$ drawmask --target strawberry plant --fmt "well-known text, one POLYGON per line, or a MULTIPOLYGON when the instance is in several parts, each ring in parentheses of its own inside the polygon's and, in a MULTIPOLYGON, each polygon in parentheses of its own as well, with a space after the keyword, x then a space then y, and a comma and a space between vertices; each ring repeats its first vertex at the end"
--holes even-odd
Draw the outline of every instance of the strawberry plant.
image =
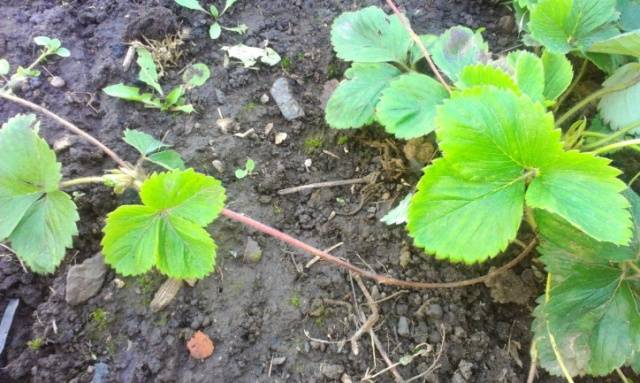
POLYGON ((544 368, 569 380, 578 375, 606 375, 626 365, 640 371, 640 260, 637 255, 639 197, 618 178, 621 172, 599 155, 638 144, 640 140, 614 141, 632 129, 640 127, 640 116, 635 105, 640 87, 640 73, 637 61, 619 67, 597 92, 582 100, 556 118, 548 108, 558 109, 569 91, 575 73, 565 53, 574 52, 599 65, 640 57, 638 30, 621 32, 615 1, 545 0, 515 2, 520 9, 530 34, 526 41, 537 41, 545 47, 540 55, 521 50, 493 58, 479 33, 457 25, 439 36, 414 34, 404 16, 388 1, 396 14, 389 16, 376 6, 342 14, 334 21, 330 38, 338 58, 353 62, 325 108, 326 123, 337 129, 357 128, 377 122, 397 138, 408 139, 434 132, 442 156, 426 167, 414 193, 383 219, 391 225, 405 222, 415 245, 439 259, 470 264, 489 260, 516 240, 523 221, 539 235, 541 259, 548 271, 547 288, 535 311, 533 353, 544 368), (592 141, 583 118, 564 131, 560 127, 578 111, 597 99, 603 119, 622 130, 592 141))
POLYGON ((152 54, 145 48, 140 47, 135 50, 138 57, 136 61, 140 68, 138 79, 145 84, 154 90, 155 94, 147 92, 145 93, 137 86, 126 85, 122 83, 111 85, 104 88, 103 92, 110 96, 141 103, 150 108, 156 108, 164 111, 190 113, 194 111, 193 105, 185 103, 184 97, 187 90, 203 85, 211 75, 209 69, 204 63, 195 63, 185 70, 183 78, 184 84, 174 87, 166 96, 159 82, 159 78, 156 66, 153 60, 152 54))
POLYGON ((213 4, 209 4, 209 11, 204 9, 198 0, 175 0, 176 3, 185 8, 202 12, 212 17, 214 21, 210 26, 209 33, 210 38, 214 40, 220 37, 222 30, 226 30, 240 34, 244 34, 249 28, 244 24, 240 24, 235 27, 226 27, 220 24, 219 19, 239 0, 225 0, 225 4, 221 11, 213 4))

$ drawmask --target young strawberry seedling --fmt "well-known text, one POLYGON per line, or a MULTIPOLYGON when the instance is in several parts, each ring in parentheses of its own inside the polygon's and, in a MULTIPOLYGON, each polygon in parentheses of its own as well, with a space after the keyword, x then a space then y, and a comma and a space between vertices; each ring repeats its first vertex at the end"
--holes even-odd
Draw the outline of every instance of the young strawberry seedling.
POLYGON ((247 33, 248 27, 244 24, 240 24, 235 27, 226 27, 220 24, 219 19, 239 0, 225 0, 225 4, 221 12, 213 3, 209 7, 209 11, 205 10, 201 5, 198 0, 175 0, 176 3, 183 7, 193 10, 200 11, 211 16, 214 20, 209 29, 209 35, 211 39, 217 39, 220 37, 222 30, 225 30, 241 34, 247 33))
POLYGON ((190 113, 194 111, 193 105, 185 103, 185 92, 193 88, 201 86, 205 83, 210 76, 209 68, 204 63, 195 63, 185 70, 183 77, 184 84, 178 86, 172 89, 166 96, 159 82, 157 69, 150 52, 144 48, 140 47, 135 50, 138 56, 137 63, 140 68, 138 79, 145 84, 154 90, 155 94, 149 92, 145 93, 138 87, 121 83, 108 86, 103 89, 103 92, 110 96, 141 103, 150 108, 156 108, 164 111, 190 113))
POLYGON ((415 245, 439 259, 470 264, 487 261, 506 249, 516 238, 523 220, 541 237, 540 256, 548 271, 547 289, 535 311, 533 353, 544 368, 569 380, 578 375, 606 375, 626 365, 640 372, 640 262, 637 245, 640 198, 617 177, 621 172, 609 165, 611 161, 598 155, 640 143, 637 139, 612 143, 621 133, 609 134, 585 147, 585 120, 579 120, 563 134, 561 125, 590 102, 600 99, 600 110, 606 121, 627 131, 640 126, 640 116, 634 102, 640 88, 640 65, 636 62, 620 67, 603 87, 556 118, 547 108, 559 107, 573 81, 573 66, 563 54, 574 51, 597 64, 613 59, 602 54, 624 55, 635 62, 640 54, 640 30, 619 33, 615 1, 544 0, 536 2, 516 2, 531 9, 528 30, 544 47, 541 56, 521 49, 502 57, 492 57, 480 33, 456 25, 439 36, 414 34, 391 0, 387 2, 397 14, 389 16, 376 6, 342 14, 333 22, 331 40, 338 58, 353 62, 325 108, 327 124, 338 129, 357 128, 377 122, 397 138, 410 139, 434 132, 442 155, 425 168, 414 195, 384 218, 389 223, 405 222, 415 245))
POLYGON ((252 174, 255 168, 255 162, 250 158, 249 157, 246 161, 244 169, 236 169, 235 172, 235 177, 238 179, 242 179, 252 174))

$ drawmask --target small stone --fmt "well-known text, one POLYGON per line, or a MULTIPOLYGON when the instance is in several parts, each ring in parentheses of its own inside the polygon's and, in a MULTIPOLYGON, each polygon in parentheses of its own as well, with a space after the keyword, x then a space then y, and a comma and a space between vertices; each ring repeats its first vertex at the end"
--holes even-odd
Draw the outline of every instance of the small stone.
POLYGON ((59 152, 64 150, 70 147, 75 141, 74 137, 67 135, 66 135, 61 138, 57 140, 53 143, 53 148, 55 152, 59 152))
POLYGON ((515 26, 515 20, 513 16, 514 15, 505 15, 500 18, 498 22, 498 26, 505 32, 509 33, 512 32, 515 26))
POLYGON ((267 104, 268 103, 270 99, 268 95, 265 93, 266 94, 262 94, 260 98, 260 102, 263 104, 267 104))
POLYGON ((326 377, 330 379, 337 380, 341 375, 344 371, 344 367, 340 365, 332 364, 326 364, 322 363, 320 368, 320 372, 326 377))
POLYGON ((206 334, 201 331, 197 331, 192 337, 187 344, 187 347, 189 351, 191 356, 196 359, 205 359, 209 357, 213 354, 214 349, 214 345, 211 339, 206 334))
POLYGON ((52 86, 56 88, 60 88, 64 86, 66 84, 64 79, 58 76, 53 76, 49 81, 51 85, 52 86))
POLYGON ((315 341, 310 341, 310 346, 313 350, 318 351, 324 352, 326 348, 326 344, 321 342, 315 341))
POLYGON ((102 362, 97 362, 99 363, 96 363, 93 369, 94 373, 91 383, 100 383, 105 382, 109 372, 108 365, 102 362))
POLYGON ((470 362, 465 360, 461 360, 458 366, 458 370, 464 379, 468 381, 471 379, 472 375, 473 363, 470 362))
POLYGON ((397 331, 398 335, 405 337, 408 337, 410 334, 409 326, 409 322, 407 318, 404 316, 400 316, 399 321, 398 319, 397 331))
POLYGON ((347 373, 343 373, 340 379, 340 383, 351 383, 353 382, 351 378, 347 373))
POLYGON ((125 286, 125 282, 121 279, 119 278, 115 278, 113 281, 113 282, 116 287, 116 288, 120 289, 125 286))
POLYGON ((287 133, 282 132, 275 134, 275 138, 274 141, 276 145, 278 145, 285 141, 288 136, 287 133))
POLYGON ((462 376, 459 371, 456 371, 453 376, 451 380, 451 383, 467 383, 467 382, 462 376))
POLYGON ((66 290, 65 301, 71 305, 76 305, 85 302, 98 293, 102 286, 107 270, 102 254, 99 253, 81 263, 82 264, 72 266, 69 270, 66 280, 66 290))
POLYGON ((283 77, 279 77, 273 84, 270 90, 271 95, 277 104, 286 120, 291 121, 305 116, 304 110, 294 97, 291 91, 288 80, 283 77))
POLYGON ((213 167, 220 173, 224 173, 224 167, 223 163, 219 160, 213 160, 212 163, 213 167))
POLYGON ((229 118, 221 118, 216 120, 216 123, 222 132, 222 133, 227 134, 231 128, 232 128, 235 123, 233 119, 229 118))
POLYGON ((440 304, 431 304, 427 309, 425 313, 429 318, 436 319, 441 319, 443 315, 443 310, 440 304))
POLYGON ((272 130, 274 126, 275 125, 271 122, 266 124, 264 129, 265 135, 269 135, 269 134, 272 130))
POLYGON ((286 360, 286 357, 282 356, 284 357, 277 357, 272 359, 271 364, 274 366, 278 366, 284 364, 286 360))
POLYGON ((262 256, 262 250, 257 242, 251 238, 248 237, 244 252, 244 259, 253 263, 256 263, 260 261, 262 256))

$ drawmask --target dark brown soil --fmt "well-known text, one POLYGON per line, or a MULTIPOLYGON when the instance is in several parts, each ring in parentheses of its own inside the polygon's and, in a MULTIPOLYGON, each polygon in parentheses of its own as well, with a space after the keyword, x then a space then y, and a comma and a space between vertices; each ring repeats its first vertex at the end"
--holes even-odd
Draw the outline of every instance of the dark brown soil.
MULTIPOLYGON (((0 54, 14 65, 31 63, 37 52, 30 40, 39 34, 60 38, 72 56, 45 64, 48 70, 66 81, 64 88, 54 88, 43 78, 30 81, 18 94, 51 109, 92 133, 128 160, 135 161, 135 153, 119 139, 126 128, 140 129, 173 142, 191 167, 220 178, 228 189, 229 208, 244 212, 321 248, 344 242, 334 253, 358 265, 403 278, 430 281, 451 281, 481 275, 492 265, 467 267, 438 262, 412 249, 403 227, 389 227, 379 222, 394 198, 402 197, 409 190, 396 175, 383 169, 385 154, 366 142, 383 143, 386 137, 374 128, 356 133, 349 131, 346 145, 337 144, 340 134, 324 125, 320 99, 325 81, 340 77, 347 65, 335 59, 329 43, 329 26, 339 13, 383 1, 311 0, 241 0, 223 20, 227 26, 246 22, 250 31, 243 37, 225 31, 219 41, 209 40, 207 16, 181 8, 170 0, 4 1, 0 26, 0 54), (188 96, 199 111, 191 116, 166 114, 104 96, 99 89, 116 82, 135 82, 136 68, 123 73, 122 64, 128 39, 141 35, 158 38, 179 29, 190 29, 178 68, 169 68, 163 82, 171 86, 180 82, 179 68, 191 62, 206 62, 212 69, 211 80, 188 96), (326 189, 280 197, 277 189, 318 181, 364 176, 374 171, 382 171, 381 186, 356 215, 330 218, 332 211, 351 211, 359 205, 361 186, 326 189), (286 59, 283 65, 252 70, 233 65, 224 68, 221 46, 243 42, 254 47, 265 40, 286 59), (298 122, 286 122, 273 101, 263 104, 259 100, 278 76, 288 76, 307 115, 298 122), (249 157, 257 162, 257 174, 239 181, 232 174, 249 157), (221 113, 239 124, 226 134, 214 123, 221 113), (402 248, 410 249, 409 264, 403 268, 399 261, 402 248), (282 145, 274 145, 275 132, 287 132, 288 138, 282 145), (243 139, 233 134, 254 128, 256 133, 243 139), (308 138, 321 139, 321 148, 309 148, 308 138), (219 173, 211 162, 222 161, 225 172, 219 173), (338 155, 339 160, 323 153, 322 148, 338 155), (268 135, 263 132, 270 122, 274 127, 268 135), (311 159, 312 165, 305 170, 304 160, 311 159)), ((147 304, 164 277, 156 274, 124 279, 125 287, 117 288, 111 271, 101 292, 82 306, 71 307, 63 300, 67 268, 97 253, 105 214, 119 204, 137 198, 132 194, 117 197, 104 188, 83 188, 74 193, 81 212, 80 233, 64 264, 55 275, 42 277, 25 273, 12 256, 0 256, 0 314, 11 297, 21 298, 20 308, 0 363, 0 382, 91 382, 97 362, 108 365, 108 382, 311 382, 338 381, 343 370, 354 382, 385 367, 379 355, 373 356, 369 339, 363 336, 358 357, 336 344, 323 345, 306 337, 337 341, 351 336, 356 328, 345 307, 323 303, 325 298, 353 303, 353 286, 347 273, 321 262, 301 272, 297 268, 310 258, 221 217, 210 229, 219 244, 218 271, 192 288, 183 288, 173 303, 160 313, 152 313, 147 304), (204 362, 190 359, 185 343, 195 330, 202 330, 216 342, 215 354, 204 362), (257 241, 265 254, 259 264, 245 262, 241 256, 248 237, 257 241), (26 346, 27 341, 39 338, 45 342, 37 351, 26 346), (271 363, 278 357, 287 357, 282 364, 271 363), (96 320, 96 313, 106 313, 105 320, 96 320)), ((541 287, 528 262, 516 270, 515 283, 526 279, 532 297, 523 305, 495 303, 485 285, 453 290, 405 291, 365 282, 378 298, 392 297, 380 305, 381 318, 375 330, 394 362, 426 343, 433 351, 398 370, 407 379, 427 369, 435 359, 445 329, 444 349, 435 372, 425 378, 429 382, 525 382, 529 363, 531 309, 541 287), (399 317, 408 318, 409 334, 398 335, 399 317)), ((499 29, 498 20, 511 12, 498 1, 403 1, 417 32, 438 32, 457 24, 483 28, 494 53, 515 46, 517 34, 499 29)), ((115 165, 89 144, 77 141, 59 154, 67 177, 91 175, 115 165)), ((43 119, 41 132, 52 143, 68 134, 50 120, 43 119)), ((23 110, 11 104, 0 103, 1 121, 23 110)), ((419 175, 405 171, 401 176, 411 185, 419 175)), ((390 374, 381 374, 375 381, 393 381, 390 374)), ((541 382, 561 381, 542 374, 541 382)), ((492 264, 506 262, 503 256, 492 264)), ((355 291, 360 304, 363 295, 355 291)))

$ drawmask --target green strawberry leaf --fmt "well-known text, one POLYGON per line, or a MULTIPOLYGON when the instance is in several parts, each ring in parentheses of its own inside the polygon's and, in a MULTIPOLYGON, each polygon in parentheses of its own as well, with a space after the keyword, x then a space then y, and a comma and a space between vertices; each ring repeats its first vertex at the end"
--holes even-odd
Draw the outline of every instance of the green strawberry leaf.
POLYGON ((635 30, 640 28, 640 1, 636 0, 617 0, 617 9, 620 14, 619 24, 622 30, 626 32, 635 30))
POLYGON ((436 132, 443 158, 426 169, 409 208, 408 229, 416 245, 424 248, 439 258, 472 263, 486 260, 505 248, 515 236, 519 227, 525 200, 528 206, 547 210, 560 216, 585 233, 598 240, 626 245, 631 236, 628 203, 620 193, 625 185, 616 178, 620 171, 608 166, 609 161, 590 154, 564 151, 559 130, 554 128, 553 118, 540 103, 533 102, 529 97, 491 86, 482 86, 456 92, 439 107, 436 118, 436 132), (525 184, 529 185, 525 193, 525 184))
POLYGON ((532 53, 525 51, 517 51, 510 53, 507 57, 507 62, 510 63, 514 71, 514 78, 520 90, 534 101, 544 102, 545 74, 543 63, 541 59, 532 53))
POLYGON ((334 92, 328 101, 325 111, 325 119, 331 127, 338 129, 358 128, 370 124, 374 121, 375 108, 379 101, 382 90, 386 88, 392 79, 400 75, 400 71, 395 67, 387 63, 373 64, 354 63, 345 73, 345 78, 334 92))
POLYGON ((141 47, 136 49, 136 52, 138 56, 137 61, 136 61, 140 68, 139 76, 139 80, 151 87, 158 92, 161 96, 164 96, 163 90, 158 82, 158 75, 156 66, 154 62, 152 54, 148 50, 141 47))
POLYGON ((338 57, 346 61, 373 63, 392 62, 405 63, 407 59, 407 54, 411 44, 411 39, 396 15, 387 15, 378 7, 372 6, 353 12, 345 12, 335 19, 331 29, 331 42, 338 57))
POLYGON ((168 170, 181 169, 185 169, 185 165, 179 153, 174 150, 167 150, 154 153, 148 156, 148 160, 153 163, 162 167, 168 170))
POLYGON ((519 96, 512 91, 490 87, 478 87, 456 92, 439 109, 436 117, 437 133, 440 148, 444 155, 456 160, 452 163, 464 177, 482 179, 513 179, 522 176, 524 170, 529 171, 544 164, 552 163, 562 151, 561 134, 554 126, 552 114, 546 112, 541 104, 532 102, 528 96, 519 96))
POLYGON ((438 38, 431 47, 431 52, 433 60, 440 70, 450 79, 454 82, 459 79, 459 75, 463 68, 468 65, 487 63, 490 58, 487 44, 483 39, 480 31, 474 33, 471 29, 460 26, 456 26, 449 29, 442 34, 438 38))
POLYGON ((552 53, 546 50, 545 50, 541 56, 544 70, 544 90, 543 94, 546 99, 552 101, 557 99, 570 85, 573 78, 573 69, 570 61, 562 54, 552 53))
POLYGON ((19 258, 34 271, 40 273, 52 273, 64 257, 66 248, 71 246, 73 236, 77 234, 76 224, 78 217, 75 205, 66 194, 57 189, 61 179, 60 165, 56 160, 55 154, 43 139, 36 134, 39 124, 34 114, 16 116, 8 120, 0 130, 0 153, 3 153, 3 159, 0 163, 0 241, 9 239, 19 258))
POLYGON ((376 119, 384 126, 386 131, 402 139, 410 139, 426 135, 435 129, 434 119, 436 112, 436 108, 444 99, 448 97, 448 93, 444 87, 436 81, 428 76, 417 73, 406 73, 392 81, 387 88, 383 90, 376 108, 376 119))
POLYGON ((640 98, 640 63, 629 63, 620 68, 609 78, 603 84, 604 87, 612 87, 635 81, 635 84, 625 89, 616 92, 610 93, 602 97, 598 105, 600 113, 603 118, 614 130, 618 130, 632 124, 640 122, 640 109, 637 105, 637 102, 640 98))
POLYGON ((410 204, 407 227, 415 245, 435 254, 436 258, 457 262, 474 263, 484 261, 505 249, 509 242, 515 239, 523 214, 525 179, 508 171, 504 172, 501 179, 490 181, 472 181, 461 175, 448 161, 446 157, 434 161, 432 165, 426 168, 423 176, 417 186, 417 191, 410 204))
POLYGON ((627 244, 632 234, 628 208, 628 201, 619 193, 626 188, 624 183, 617 178, 621 171, 609 166, 610 160, 585 153, 569 151, 557 157, 553 163, 548 163, 539 167, 539 175, 535 177, 529 186, 526 197, 528 206, 543 209, 558 215, 595 239, 622 245, 627 244))
POLYGON ((108 215, 102 244, 106 262, 114 267, 116 271, 124 275, 136 275, 146 272, 155 265, 158 269, 169 277, 182 279, 193 278, 202 278, 212 271, 215 264, 215 244, 203 227, 209 224, 218 216, 224 205, 225 196, 223 188, 218 180, 189 169, 153 175, 142 184, 140 195, 143 205, 123 205, 108 215))
POLYGON ((598 41, 589 47, 588 52, 615 54, 625 55, 637 57, 640 57, 640 30, 633 31, 617 35, 606 40, 598 41))
POLYGON ((476 86, 491 85, 500 88, 511 90, 516 93, 520 93, 518 86, 509 74, 498 68, 487 64, 478 64, 474 65, 469 65, 463 68, 456 86, 461 89, 468 89, 476 86))
POLYGON ((632 281, 632 276, 625 273, 626 263, 633 262, 637 265, 639 245, 640 199, 634 192, 627 190, 626 195, 632 206, 634 222, 634 240, 630 246, 617 246, 595 241, 576 230, 573 226, 553 214, 536 210, 536 220, 540 229, 542 240, 539 250, 551 279, 547 294, 539 299, 540 306, 536 310, 533 328, 540 364, 556 376, 561 374, 560 360, 566 372, 572 376, 588 374, 601 376, 606 375, 630 361, 640 349, 640 290, 632 281), (552 336, 557 352, 553 352, 552 336))
POLYGON ((387 212, 385 216, 380 219, 380 221, 388 225, 395 225, 404 223, 407 221, 408 211, 409 205, 413 197, 414 193, 408 193, 396 207, 387 212))
POLYGON ((46 36, 38 36, 34 37, 34 42, 38 45, 45 47, 47 51, 51 53, 55 53, 62 45, 61 41, 59 39, 53 38, 53 39, 46 36))
MULTIPOLYGON (((418 45, 414 43, 412 43, 409 53, 409 63, 412 65, 416 65, 419 61, 424 59, 424 55, 418 45)), ((427 50, 430 51, 432 46, 438 38, 438 36, 429 34, 426 34, 418 36, 427 50)))
POLYGON ((143 155, 148 155, 161 149, 172 146, 160 141, 148 134, 138 130, 126 129, 123 135, 123 139, 126 143, 135 148, 139 152, 143 155))
POLYGON ((567 53, 572 50, 577 49, 584 50, 596 42, 615 36, 618 32, 614 24, 618 16, 615 7, 616 0, 541 0, 531 8, 529 28, 533 37, 553 53, 567 53))

